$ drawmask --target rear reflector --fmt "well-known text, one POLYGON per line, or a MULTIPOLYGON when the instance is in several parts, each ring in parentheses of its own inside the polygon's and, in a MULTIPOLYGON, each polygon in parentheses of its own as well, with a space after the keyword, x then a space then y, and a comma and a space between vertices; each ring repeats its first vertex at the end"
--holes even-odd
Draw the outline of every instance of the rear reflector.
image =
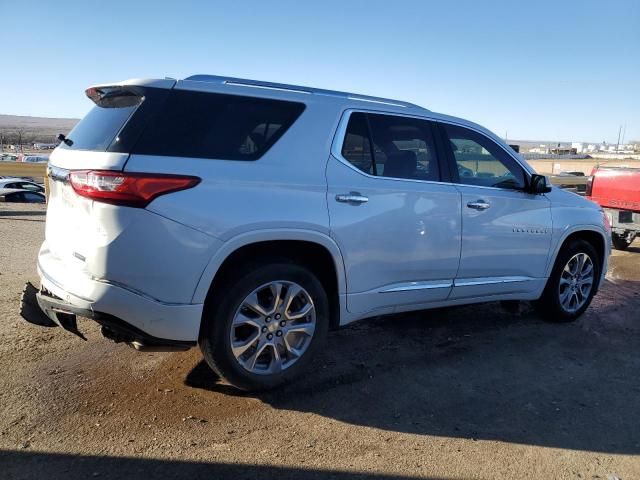
POLYGON ((76 194, 98 201, 118 205, 142 208, 149 204, 152 200, 161 195, 191 188, 200 182, 200 178, 188 176, 141 173, 132 173, 109 171, 71 171, 69 175, 70 182, 76 194))
POLYGON ((591 197, 592 194, 594 177, 592 174, 591 176, 587 177, 586 184, 585 194, 587 197, 591 197))

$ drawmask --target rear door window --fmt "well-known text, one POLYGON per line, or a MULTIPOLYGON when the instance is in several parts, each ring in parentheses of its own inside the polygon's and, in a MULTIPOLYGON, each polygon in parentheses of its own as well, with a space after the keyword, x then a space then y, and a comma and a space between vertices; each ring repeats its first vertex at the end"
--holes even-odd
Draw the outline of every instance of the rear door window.
POLYGON ((432 181, 439 181, 439 175, 436 155, 430 121, 413 118, 393 115, 369 114, 369 118, 377 175, 386 177, 432 181))
POLYGON ((174 90, 170 94, 162 111, 150 121, 133 149, 133 153, 151 155, 205 158, 231 160, 256 160, 266 153, 291 126, 304 110, 305 105, 301 103, 253 97, 174 90))
POLYGON ((431 121, 414 118, 394 115, 353 112, 350 117, 342 147, 342 156, 358 169, 368 174, 382 177, 431 181, 439 181, 440 179, 431 121))

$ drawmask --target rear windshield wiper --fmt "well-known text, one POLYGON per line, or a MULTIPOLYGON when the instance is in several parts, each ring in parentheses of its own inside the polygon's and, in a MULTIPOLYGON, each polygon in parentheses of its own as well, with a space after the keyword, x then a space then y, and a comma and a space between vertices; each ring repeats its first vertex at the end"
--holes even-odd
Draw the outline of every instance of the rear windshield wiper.
POLYGON ((72 146, 74 142, 70 139, 65 136, 64 134, 60 133, 57 137, 58 140, 64 143, 68 146, 72 146))

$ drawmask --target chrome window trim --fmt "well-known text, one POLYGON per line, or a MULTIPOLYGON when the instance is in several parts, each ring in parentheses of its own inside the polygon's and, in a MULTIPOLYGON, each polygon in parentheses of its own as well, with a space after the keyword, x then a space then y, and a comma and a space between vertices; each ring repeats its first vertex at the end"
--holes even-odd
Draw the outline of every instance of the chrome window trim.
POLYGON ((377 100, 373 99, 362 98, 357 96, 348 96, 347 99, 349 100, 366 102, 385 105, 394 106, 396 107, 407 108, 407 106, 399 103, 395 103, 390 101, 377 100))
POLYGON ((375 114, 388 115, 412 118, 457 126, 468 129, 481 135, 503 150, 508 155, 524 170, 525 175, 529 176, 536 173, 530 167, 523 165, 520 160, 500 144, 480 130, 460 122, 445 120, 427 115, 420 115, 409 113, 401 113, 378 110, 370 110, 364 109, 350 108, 343 111, 342 115, 331 146, 330 154, 339 161, 356 172, 368 178, 380 180, 395 180, 409 182, 416 182, 424 184, 435 184, 477 188, 511 192, 517 192, 530 195, 522 190, 506 188, 485 186, 479 186, 461 183, 426 180, 399 178, 395 177, 375 176, 362 171, 349 162, 342 154, 342 147, 345 140, 346 132, 348 124, 351 114, 357 112, 375 114))

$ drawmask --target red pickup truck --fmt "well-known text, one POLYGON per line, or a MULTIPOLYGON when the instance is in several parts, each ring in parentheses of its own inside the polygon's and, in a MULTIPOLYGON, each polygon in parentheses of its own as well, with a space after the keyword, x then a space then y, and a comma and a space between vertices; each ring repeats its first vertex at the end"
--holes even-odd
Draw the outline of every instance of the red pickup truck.
POLYGON ((586 191, 586 196, 601 206, 608 216, 612 229, 612 242, 615 249, 623 250, 627 248, 640 233, 640 168, 616 167, 603 165, 594 167, 588 180, 586 191))

